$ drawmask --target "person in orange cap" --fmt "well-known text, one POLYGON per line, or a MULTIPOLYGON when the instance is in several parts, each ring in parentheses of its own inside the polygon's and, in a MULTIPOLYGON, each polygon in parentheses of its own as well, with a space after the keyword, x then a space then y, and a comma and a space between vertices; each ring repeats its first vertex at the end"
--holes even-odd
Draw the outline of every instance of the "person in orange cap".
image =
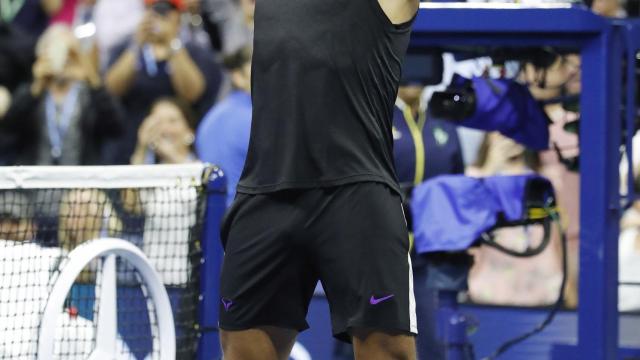
POLYGON ((220 67, 207 50, 191 42, 183 42, 180 37, 181 13, 186 7, 186 2, 182 0, 145 0, 146 10, 132 41, 114 52, 113 61, 106 74, 105 83, 111 93, 121 98, 129 120, 124 139, 107 149, 107 159, 115 163, 128 163, 136 145, 138 128, 156 100, 166 97, 178 98, 186 102, 198 116, 212 105, 217 95, 222 75, 220 67))

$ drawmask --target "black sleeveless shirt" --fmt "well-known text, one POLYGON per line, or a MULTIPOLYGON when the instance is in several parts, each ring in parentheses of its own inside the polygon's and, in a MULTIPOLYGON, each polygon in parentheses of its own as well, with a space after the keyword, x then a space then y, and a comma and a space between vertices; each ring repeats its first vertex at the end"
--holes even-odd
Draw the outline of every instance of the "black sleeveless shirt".
POLYGON ((376 0, 257 0, 256 4, 254 49, 252 69, 253 116, 249 149, 243 173, 237 191, 252 194, 272 192, 287 189, 316 188, 368 181, 382 182, 399 192, 394 167, 392 127, 392 115, 401 73, 401 65, 408 46, 411 23, 396 26, 392 24, 376 0))

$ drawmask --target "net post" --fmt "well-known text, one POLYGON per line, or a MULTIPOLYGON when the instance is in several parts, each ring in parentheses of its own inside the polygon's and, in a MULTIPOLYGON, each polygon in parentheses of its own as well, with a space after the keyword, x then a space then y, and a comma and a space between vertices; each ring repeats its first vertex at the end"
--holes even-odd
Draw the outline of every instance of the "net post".
POLYGON ((208 359, 219 359, 222 355, 219 343, 218 323, 219 309, 219 281, 223 254, 223 250, 220 238, 220 231, 221 221, 226 209, 226 178, 220 168, 212 167, 205 180, 206 198, 206 205, 202 236, 202 260, 200 266, 200 292, 198 305, 199 309, 200 338, 198 344, 197 358, 201 360, 208 359))

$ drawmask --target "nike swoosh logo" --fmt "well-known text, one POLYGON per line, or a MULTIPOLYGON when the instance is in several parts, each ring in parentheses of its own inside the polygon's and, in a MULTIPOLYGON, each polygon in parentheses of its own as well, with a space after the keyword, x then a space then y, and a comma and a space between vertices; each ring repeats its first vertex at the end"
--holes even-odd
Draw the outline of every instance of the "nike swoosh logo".
POLYGON ((380 303, 390 299, 395 296, 392 294, 381 298, 376 299, 373 295, 372 295, 370 299, 370 304, 372 305, 376 305, 380 303))

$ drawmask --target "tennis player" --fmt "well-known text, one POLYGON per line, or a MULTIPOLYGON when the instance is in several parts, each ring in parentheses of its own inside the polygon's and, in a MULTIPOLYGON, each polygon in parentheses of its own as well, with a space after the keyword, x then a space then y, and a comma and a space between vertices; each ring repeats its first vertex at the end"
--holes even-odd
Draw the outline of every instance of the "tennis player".
POLYGON ((221 278, 220 322, 221 338, 225 359, 287 359, 298 333, 309 327, 305 319, 316 282, 321 281, 329 301, 334 337, 353 342, 357 359, 415 359, 415 316, 408 234, 393 164, 392 112, 401 74, 401 66, 409 41, 411 24, 418 7, 418 0, 261 0, 256 2, 252 89, 254 109, 249 150, 236 198, 223 224, 222 231, 225 255, 221 278))

